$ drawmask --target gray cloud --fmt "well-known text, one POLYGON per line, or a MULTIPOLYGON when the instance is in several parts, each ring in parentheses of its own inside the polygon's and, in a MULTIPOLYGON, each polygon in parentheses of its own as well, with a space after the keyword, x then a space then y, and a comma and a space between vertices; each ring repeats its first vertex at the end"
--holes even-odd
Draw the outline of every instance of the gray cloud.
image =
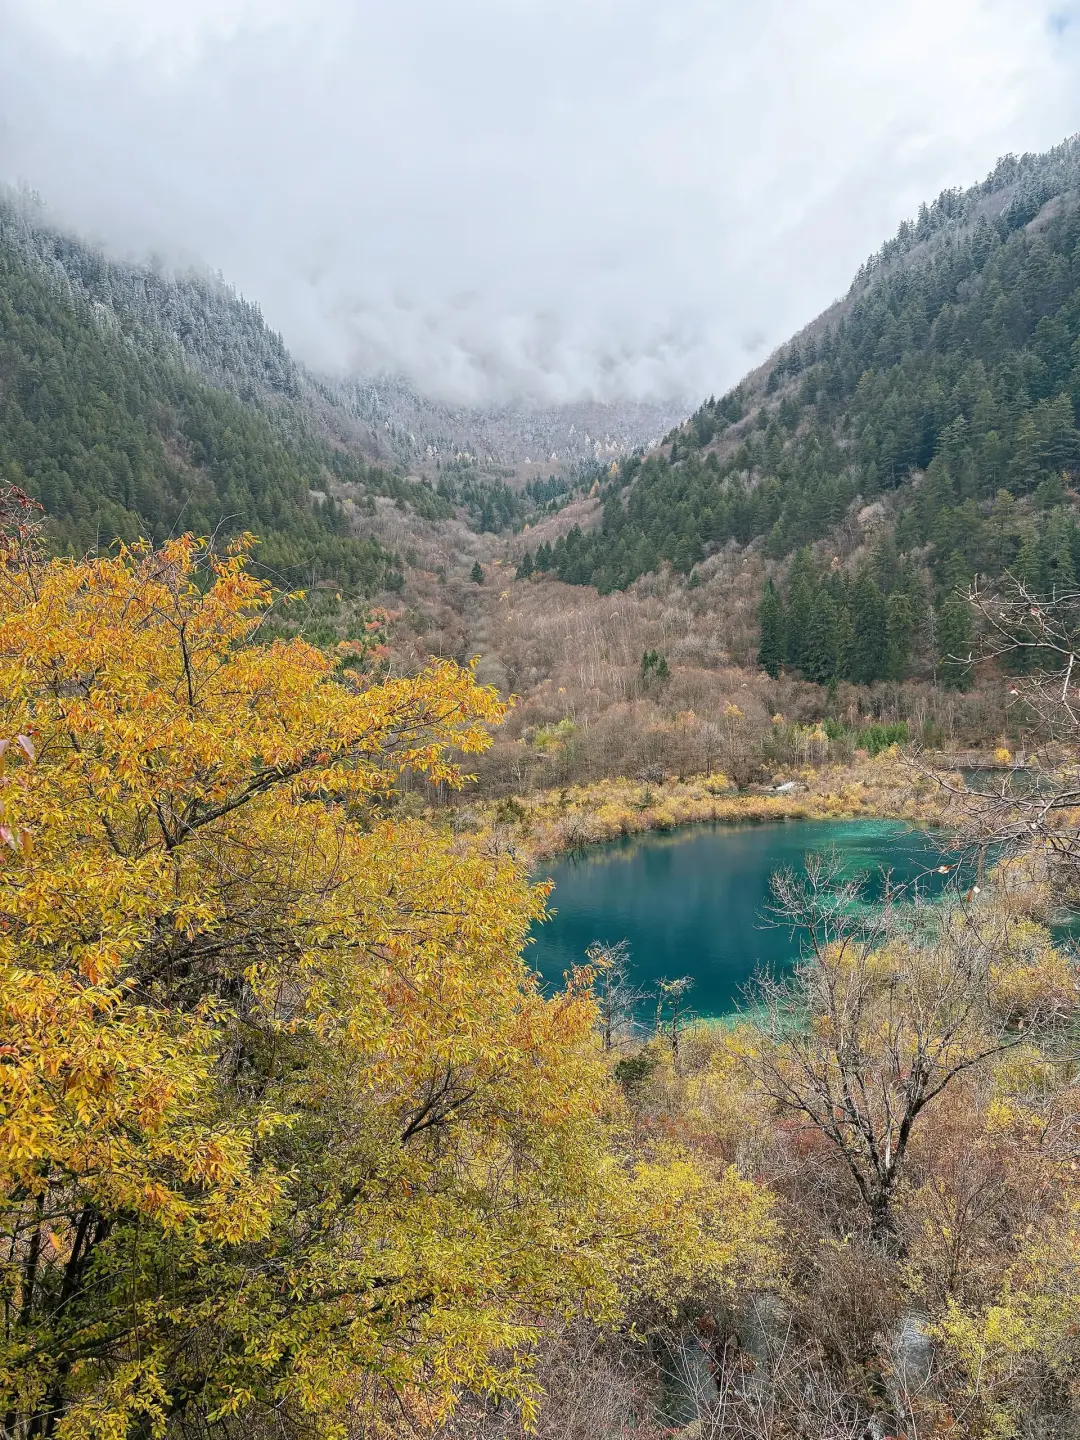
POLYGON ((1045 148, 1080 126, 1076 5, 1030 0, 664 0, 147 0, 0 0, 0 174, 34 183, 62 219, 124 253, 211 264, 255 299, 301 357, 326 370, 399 370, 441 397, 480 403, 524 396, 550 401, 718 392, 845 289, 856 266, 924 197, 980 178, 1003 151, 1045 148))

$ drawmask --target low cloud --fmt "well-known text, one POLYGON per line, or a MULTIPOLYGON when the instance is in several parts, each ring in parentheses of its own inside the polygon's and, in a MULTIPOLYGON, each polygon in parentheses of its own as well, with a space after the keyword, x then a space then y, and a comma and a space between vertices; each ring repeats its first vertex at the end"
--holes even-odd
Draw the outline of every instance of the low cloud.
POLYGON ((217 268, 255 300, 304 360, 328 371, 403 371, 433 396, 473 403, 717 394, 845 289, 856 266, 924 197, 980 178, 1003 151, 1046 148, 1080 126, 1080 58, 1074 7, 1034 0, 760 0, 754 7, 728 0, 415 0, 0 0, 0 175, 36 185, 59 218, 124 253, 217 268))

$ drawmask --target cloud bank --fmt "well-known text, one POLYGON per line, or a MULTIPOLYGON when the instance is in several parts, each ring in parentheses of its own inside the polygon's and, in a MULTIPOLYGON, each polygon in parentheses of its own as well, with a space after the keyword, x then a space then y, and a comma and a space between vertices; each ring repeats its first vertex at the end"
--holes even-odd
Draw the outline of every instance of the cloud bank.
POLYGON ((255 300, 301 358, 326 371, 402 372, 432 396, 478 405, 525 397, 543 402, 719 393, 845 289, 856 267, 906 216, 945 186, 977 181, 1004 151, 1045 148, 1080 128, 1080 17, 1073 0, 705 0, 263 0, 0 0, 0 177, 33 183, 59 218, 124 254, 213 266, 255 300))

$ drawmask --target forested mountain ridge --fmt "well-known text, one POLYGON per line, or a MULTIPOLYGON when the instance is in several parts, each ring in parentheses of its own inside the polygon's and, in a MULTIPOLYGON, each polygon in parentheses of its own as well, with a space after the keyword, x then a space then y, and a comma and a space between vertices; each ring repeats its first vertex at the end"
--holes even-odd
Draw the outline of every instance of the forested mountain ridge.
POLYGON ((430 491, 366 464, 361 454, 321 436, 296 403, 297 371, 279 339, 265 326, 257 309, 209 282, 178 283, 108 261, 92 248, 45 228, 17 197, 0 197, 0 475, 43 503, 55 545, 78 552, 145 535, 157 540, 182 530, 259 533, 261 563, 290 582, 321 577, 369 590, 395 583, 393 561, 373 539, 358 535, 348 508, 377 493, 395 493, 434 514, 449 514, 449 506, 430 491), (357 499, 342 503, 329 492, 348 486, 357 499))
POLYGON ((1007 158, 980 187, 944 193, 862 267, 848 296, 728 395, 705 403, 659 452, 629 459, 606 490, 602 526, 593 533, 572 532, 541 560, 561 578, 616 589, 665 562, 686 573, 725 543, 759 544, 774 563, 805 550, 789 577, 788 593, 768 589, 763 604, 762 663, 774 670, 784 663, 817 680, 901 678, 915 667, 929 670, 963 640, 963 620, 948 598, 977 572, 996 574, 1011 566, 1038 589, 1080 574, 1080 541, 1071 486, 1080 461, 1080 138, 1043 155, 1007 158), (876 525, 869 556, 857 515, 868 510, 876 525), (860 553, 855 571, 843 562, 845 546, 860 553), (806 549, 828 539, 829 555, 806 549))
POLYGON ((78 552, 145 533, 159 540, 179 528, 259 533, 261 562, 290 580, 320 578, 370 589, 398 584, 396 562, 360 533, 377 497, 386 496, 424 520, 441 522, 460 512, 478 531, 511 527, 594 481, 599 464, 662 432, 680 411, 669 406, 506 407, 485 413, 423 400, 402 380, 343 380, 316 375, 299 363, 253 305, 214 275, 122 262, 54 225, 36 194, 0 189, 0 474, 44 503, 55 544, 78 552), (512 484, 518 454, 535 462, 512 484))
POLYGON ((411 465, 430 468, 432 462, 459 457, 504 467, 576 465, 619 459, 639 447, 657 444, 671 425, 685 418, 690 406, 679 398, 653 401, 583 401, 544 405, 515 402, 484 408, 422 396, 401 376, 388 375, 373 379, 316 381, 321 393, 335 406, 370 428, 374 436, 391 435, 411 465))

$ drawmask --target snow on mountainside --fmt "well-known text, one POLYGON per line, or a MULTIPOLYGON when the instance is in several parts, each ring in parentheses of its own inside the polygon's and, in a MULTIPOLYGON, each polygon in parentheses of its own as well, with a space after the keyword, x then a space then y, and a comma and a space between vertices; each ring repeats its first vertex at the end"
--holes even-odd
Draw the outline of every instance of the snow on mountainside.
POLYGON ((223 278, 208 271, 177 272, 157 263, 136 264, 108 256, 101 248, 52 224, 47 210, 35 192, 2 189, 0 199, 9 232, 17 232, 23 256, 48 277, 51 288, 91 304, 103 325, 117 326, 137 349, 178 354, 210 382, 261 408, 284 406, 295 411, 297 425, 313 425, 357 446, 373 459, 415 472, 433 468, 438 458, 466 457, 509 469, 541 467, 546 471, 591 460, 609 460, 656 441, 690 411, 688 403, 588 402, 548 407, 519 404, 486 410, 448 404, 422 397, 404 377, 333 377, 314 373, 292 357, 282 337, 267 325, 257 304, 244 299, 223 278))

